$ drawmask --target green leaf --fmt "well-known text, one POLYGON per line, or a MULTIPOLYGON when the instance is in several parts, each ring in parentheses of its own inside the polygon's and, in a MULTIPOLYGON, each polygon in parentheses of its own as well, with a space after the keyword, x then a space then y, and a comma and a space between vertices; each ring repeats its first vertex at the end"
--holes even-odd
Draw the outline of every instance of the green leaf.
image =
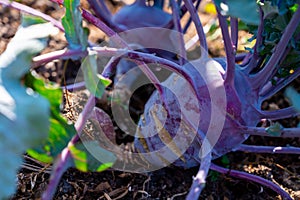
POLYGON ((256 2, 256 0, 245 0, 241 1, 239 0, 229 0, 223 1, 225 0, 215 0, 215 1, 216 6, 221 10, 222 15, 227 15, 238 18, 245 22, 245 23, 255 25, 259 25, 260 21, 259 17, 258 6, 256 2))
POLYGON ((88 171, 87 157, 87 153, 84 151, 78 149, 73 145, 74 146, 70 146, 69 149, 71 153, 75 167, 80 170, 86 172, 88 171))
POLYGON ((287 87, 285 91, 286 98, 287 97, 290 101, 291 103, 298 112, 300 112, 300 94, 292 87, 287 87))
POLYGON ((62 92, 60 88, 51 83, 44 83, 44 81, 36 76, 36 74, 28 74, 25 79, 25 84, 27 85, 44 97, 50 102, 50 109, 51 113, 50 118, 50 128, 47 140, 44 141, 34 148, 27 151, 28 154, 34 158, 42 162, 49 163, 53 162, 57 155, 61 153, 62 150, 66 147, 68 143, 71 139, 76 133, 74 126, 67 121, 60 112, 60 108, 62 101, 62 92))
POLYGON ((84 60, 82 64, 82 68, 85 82, 87 89, 95 96, 99 98, 101 98, 103 94, 105 89, 111 82, 111 80, 105 78, 97 72, 97 63, 96 58, 97 55, 90 52, 89 54, 84 60))
POLYGON ((117 158, 116 157, 113 153, 99 146, 98 142, 96 141, 88 141, 90 142, 85 141, 84 143, 78 143, 73 146, 69 147, 73 160, 75 167, 80 170, 85 172, 89 171, 98 172, 103 171, 111 167, 115 162, 117 158), (104 163, 99 160, 103 160, 108 161, 104 163), (101 158, 103 158, 98 160, 99 156, 101 158), (92 156, 95 155, 97 156, 92 156))
POLYGON ((26 75, 25 80, 25 85, 33 89, 46 98, 47 98, 51 105, 51 109, 56 111, 60 111, 60 107, 62 102, 63 95, 62 91, 59 86, 51 82, 49 82, 45 83, 43 79, 41 79, 34 71, 31 73, 26 75))
POLYGON ((22 154, 29 148, 36 146, 47 137, 49 126, 49 114, 50 116, 49 102, 31 89, 24 86, 21 81, 22 77, 29 71, 32 57, 38 53, 46 46, 47 38, 50 34, 57 33, 58 30, 48 23, 28 26, 20 26, 14 37, 8 45, 6 50, 0 57, 0 91, 1 95, 0 102, 0 151, 2 152, 0 166, 0 199, 3 199, 14 193, 16 184, 15 180, 17 171, 21 164, 22 160, 22 154))
POLYGON ((65 35, 67 40, 69 44, 69 49, 76 50, 80 50, 85 51, 88 44, 88 37, 87 30, 83 29, 82 24, 82 17, 80 11, 78 7, 80 4, 80 0, 64 0, 64 4, 66 11, 64 16, 62 19, 62 24, 65 30, 65 35))

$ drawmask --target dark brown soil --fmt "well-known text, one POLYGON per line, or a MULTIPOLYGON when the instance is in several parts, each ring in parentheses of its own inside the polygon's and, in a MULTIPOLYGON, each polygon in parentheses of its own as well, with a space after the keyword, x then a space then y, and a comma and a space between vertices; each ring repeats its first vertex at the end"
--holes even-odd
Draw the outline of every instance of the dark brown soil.
MULTIPOLYGON (((138 174, 116 171, 107 171, 99 173, 84 173, 72 168, 67 171, 62 178, 56 193, 55 199, 124 199, 183 199, 189 190, 192 182, 192 178, 197 172, 197 168, 187 169, 182 169, 174 167, 169 167, 147 174, 138 174)), ((216 164, 233 169, 247 172, 261 176, 278 184, 283 188, 295 199, 300 199, 300 155, 277 155, 234 152, 214 161, 216 164)), ((205 188, 200 199, 259 199, 263 200, 268 199, 282 199, 276 193, 255 183, 249 182, 223 175, 214 172, 210 172, 205 188)), ((27 158, 25 163, 33 165, 31 171, 28 167, 20 169, 18 176, 18 189, 15 195, 12 199, 40 199, 42 193, 45 189, 50 175, 48 170, 42 169, 45 165, 37 163, 27 158)), ((19 24, 20 16, 19 12, 13 9, 0 7, 0 54, 4 51, 7 44, 16 31, 19 24)), ((80 64, 69 62, 66 73, 64 75, 64 62, 52 62, 38 69, 39 73, 49 80, 64 84, 63 77, 68 81, 72 81, 80 64)), ((286 139, 280 139, 257 137, 250 137, 247 141, 248 144, 263 145, 283 145, 300 146, 300 138, 286 139)), ((63 10, 49 1, 31 1, 27 0, 22 2, 39 9, 49 14, 58 19, 62 16, 63 10)), ((263 104, 264 109, 271 109, 275 107, 286 107, 288 103, 281 93, 263 104)), ((57 37, 51 39, 48 47, 45 52, 64 48, 66 44, 62 34, 57 37)), ((216 56, 221 55, 225 52, 220 48, 221 40, 219 39, 210 41, 210 52, 216 56)), ((280 122, 286 127, 298 126, 299 118, 284 120, 280 122)), ((94 42, 102 41, 98 34, 101 33, 91 26, 92 29, 90 39, 94 42)), ((293 83, 299 86, 299 81, 293 83)))

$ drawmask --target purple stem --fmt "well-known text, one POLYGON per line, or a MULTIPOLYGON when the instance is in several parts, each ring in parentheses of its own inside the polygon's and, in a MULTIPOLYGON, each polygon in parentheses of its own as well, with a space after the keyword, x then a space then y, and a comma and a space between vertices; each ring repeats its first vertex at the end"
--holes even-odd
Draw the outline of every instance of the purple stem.
POLYGON ((117 57, 113 56, 106 65, 103 70, 102 74, 104 77, 109 78, 113 76, 114 75, 115 75, 117 67, 118 64, 121 58, 122 57, 117 57))
MULTIPOLYGON (((186 33, 192 21, 192 19, 190 16, 189 19, 185 26, 184 25, 183 33, 186 33)), ((197 2, 195 6, 195 7, 197 11, 200 5, 201 1, 202 0, 197 0, 197 2)))
POLYGON ((260 111, 261 115, 261 118, 264 119, 277 120, 286 118, 295 117, 299 115, 300 115, 300 113, 296 111, 294 107, 286 107, 288 108, 278 109, 280 110, 266 111, 264 110, 260 111))
POLYGON ((237 62, 242 61, 250 54, 248 53, 240 53, 235 55, 235 61, 237 62))
POLYGON ((184 65, 185 61, 187 58, 184 41, 183 37, 183 33, 182 28, 180 23, 180 19, 178 11, 179 11, 178 4, 174 1, 176 0, 170 0, 171 5, 172 9, 172 13, 175 30, 177 30, 178 34, 175 35, 177 36, 179 41, 179 45, 180 51, 179 50, 180 56, 179 61, 180 65, 184 65))
POLYGON ((253 153, 263 153, 280 154, 300 154, 300 148, 298 147, 293 147, 269 146, 265 146, 247 145, 241 144, 236 148, 232 151, 241 151, 253 153))
POLYGON ((201 47, 207 52, 208 50, 208 48, 205 34, 198 14, 196 9, 193 5, 193 4, 191 0, 183 0, 187 9, 188 10, 195 25, 197 33, 198 34, 201 47))
POLYGON ((259 8, 260 16, 260 25, 258 27, 256 38, 256 42, 253 48, 254 49, 252 58, 251 59, 249 63, 243 71, 247 74, 249 74, 253 69, 257 67, 257 65, 259 57, 258 49, 259 47, 262 43, 263 39, 262 35, 263 35, 264 26, 264 22, 263 20, 264 16, 263 12, 261 8, 259 8))
POLYGON ((267 128, 255 127, 242 127, 241 130, 242 134, 258 135, 260 136, 277 137, 283 138, 288 137, 300 137, 300 128, 283 128, 277 132, 279 133, 274 135, 267 132, 268 129, 267 128))
POLYGON ((58 158, 55 164, 50 178, 49 183, 46 190, 43 192, 41 200, 52 200, 55 194, 58 185, 61 178, 66 170, 70 167, 71 157, 70 152, 68 148, 65 148, 61 153, 58 158))
POLYGON ((57 51, 56 51, 48 53, 38 56, 34 57, 33 60, 32 67, 35 68, 43 64, 45 64, 54 60, 61 59, 67 59, 72 57, 75 56, 85 57, 87 54, 88 53, 80 50, 59 50, 57 51))
MULTIPOLYGON (((181 19, 187 11, 187 9, 185 5, 184 5, 182 6, 181 6, 179 14, 180 16, 181 19)), ((170 20, 169 23, 168 23, 162 28, 172 29, 174 25, 173 20, 170 20)))
POLYGON ((252 87, 255 89, 261 89, 270 79, 273 72, 277 67, 278 63, 282 57, 288 44, 290 39, 298 26, 298 25, 300 21, 300 9, 298 8, 296 12, 293 15, 289 23, 285 29, 279 42, 275 48, 274 52, 265 66, 259 73, 254 76, 253 75, 252 87))
POLYGON ((69 85, 65 86, 61 86, 61 89, 65 89, 69 91, 76 91, 81 90, 86 88, 85 86, 85 82, 78 82, 80 83, 76 83, 69 85))
POLYGON ((229 35, 228 26, 226 20, 226 18, 220 13, 219 9, 217 9, 219 22, 221 28, 224 44, 226 53, 227 65, 224 85, 229 85, 233 86, 234 82, 235 68, 235 52, 229 35))
POLYGON ((231 39, 232 43, 234 51, 235 52, 236 52, 238 43, 238 19, 233 17, 231 17, 230 20, 231 37, 231 39))
POLYGON ((43 194, 42 196, 42 200, 52 200, 60 180, 63 174, 70 166, 70 164, 72 160, 71 153, 69 147, 72 146, 79 141, 80 135, 85 126, 85 124, 93 110, 95 103, 95 98, 92 94, 88 99, 88 100, 84 107, 75 124, 75 128, 77 132, 77 133, 70 141, 68 145, 62 152, 55 164, 54 171, 52 172, 48 186, 46 190, 43 194))
POLYGON ((109 27, 103 22, 84 9, 82 9, 82 15, 87 21, 91 23, 97 27, 113 40, 116 44, 118 46, 122 48, 127 48, 128 46, 126 42, 120 37, 119 37, 117 33, 109 27))
POLYGON ((298 68, 294 73, 287 77, 282 79, 278 80, 276 85, 275 86, 268 82, 264 88, 263 87, 260 93, 260 97, 262 101, 272 96, 282 89, 290 83, 300 75, 300 68, 298 68))
POLYGON ((206 180, 207 175, 209 171, 211 164, 211 162, 212 156, 210 151, 208 154, 201 159, 201 164, 199 170, 194 178, 192 185, 188 194, 186 198, 186 200, 193 200, 198 199, 201 193, 205 186, 206 180))
POLYGON ((60 21, 59 21, 55 19, 50 16, 43 13, 28 6, 18 3, 14 1, 4 0, 0 0, 0 4, 2 4, 6 6, 11 7, 26 13, 36 16, 40 17, 45 20, 50 22, 56 27, 62 31, 64 32, 64 29, 60 21))
POLYGON ((284 191, 281 187, 274 183, 259 176, 254 175, 252 174, 248 174, 248 173, 235 170, 229 169, 224 168, 216 165, 212 163, 210 169, 216 171, 220 173, 225 174, 238 178, 254 182, 262 185, 271 189, 281 195, 283 199, 289 200, 293 200, 292 199, 288 193, 284 191))
MULTIPOLYGON (((242 61, 241 59, 242 63, 240 65, 242 68, 243 66, 243 71, 245 71, 245 73, 249 74, 248 70, 247 72, 247 67, 249 63, 252 58, 253 55, 251 53, 247 53, 245 57, 244 57, 242 61)), ((237 62, 237 59, 236 60, 237 62)))

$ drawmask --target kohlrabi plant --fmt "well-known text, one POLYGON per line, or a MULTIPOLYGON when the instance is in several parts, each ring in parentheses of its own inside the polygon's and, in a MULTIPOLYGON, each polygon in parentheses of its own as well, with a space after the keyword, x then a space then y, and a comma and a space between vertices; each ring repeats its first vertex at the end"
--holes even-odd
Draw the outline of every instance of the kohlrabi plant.
POLYGON ((17 169, 20 167, 22 154, 26 152, 34 158, 46 163, 54 163, 49 185, 43 195, 43 199, 52 199, 61 177, 67 168, 74 166, 83 171, 102 171, 109 168, 140 173, 149 172, 171 165, 187 168, 199 166, 199 170, 193 179, 193 183, 186 199, 197 199, 205 186, 207 174, 211 170, 254 182, 270 188, 281 195, 283 199, 291 199, 288 193, 275 183, 255 175, 220 167, 211 161, 233 151, 242 151, 258 153, 300 154, 300 147, 284 146, 257 146, 243 144, 252 134, 268 137, 300 137, 300 128, 285 128, 277 122, 273 121, 299 115, 299 94, 294 88, 289 87, 284 91, 293 106, 273 111, 266 111, 261 109, 262 102, 271 97, 298 77, 300 73, 300 11, 298 1, 252 0, 239 1, 231 0, 214 0, 218 21, 221 29, 226 57, 213 58, 209 57, 206 36, 197 11, 200 1, 188 0, 152 1, 138 0, 129 5, 125 5, 113 15, 103 0, 88 0, 91 12, 80 6, 80 0, 53 0, 66 10, 61 22, 16 1, 0 0, 1 6, 21 10, 24 14, 22 24, 4 52, 0 57, 0 88, 1 92, 0 109, 0 142, 1 152, 6 152, 1 156, 0 189, 0 199, 13 194, 17 169), (35 69, 56 59, 63 60, 81 60, 81 68, 84 81, 61 87, 72 91, 87 89, 90 94, 75 124, 71 124, 61 115, 62 94, 61 89, 52 84, 45 82, 36 75, 35 69), (130 116, 130 101, 135 90, 150 83, 156 88, 145 105, 143 112, 135 122, 130 116), (56 31, 63 31, 69 46, 65 49, 38 55, 46 45, 46 38, 56 31), (250 40, 255 42, 255 46, 238 55, 239 22, 247 24, 247 29, 253 36, 250 40), (109 37, 105 44, 94 44, 88 40, 88 29, 83 27, 82 20, 94 25, 109 37), (115 125, 133 138, 131 150, 118 146, 116 140, 115 125), (194 60, 187 60, 187 50, 192 45, 200 45, 198 58, 194 60), (186 33, 192 21, 196 27, 197 40, 187 41, 186 33), (97 106, 95 102, 104 99, 109 102, 111 109, 110 115, 97 106), (271 121, 270 126, 257 128, 258 123, 265 120, 271 121), (186 13, 191 17, 184 25, 181 19, 186 13), (83 131, 86 125, 93 127, 88 134, 83 131), (105 66, 99 66, 99 60, 108 59, 105 66), (110 96, 106 99, 108 88, 110 96))

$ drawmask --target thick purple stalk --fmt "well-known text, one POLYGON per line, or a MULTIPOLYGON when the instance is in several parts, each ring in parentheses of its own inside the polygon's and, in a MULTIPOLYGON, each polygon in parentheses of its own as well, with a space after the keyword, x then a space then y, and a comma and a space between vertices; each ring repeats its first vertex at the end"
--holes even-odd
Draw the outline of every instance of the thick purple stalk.
POLYGON ((278 130, 278 134, 272 134, 268 133, 267 128, 255 127, 244 127, 242 128, 241 129, 241 133, 244 134, 257 135, 261 136, 276 137, 284 138, 289 137, 300 137, 300 128, 283 128, 280 130, 278 130))
POLYGON ((241 172, 236 170, 228 169, 218 166, 214 164, 211 164, 211 170, 217 171, 217 172, 228 175, 238 178, 254 182, 260 184, 273 190, 282 196, 283 199, 288 200, 292 200, 292 199, 288 193, 284 191, 281 187, 274 183, 259 176, 253 175, 254 174, 249 174, 245 172, 241 172))
POLYGON ((210 151, 208 154, 201 159, 201 162, 199 170, 197 174, 194 178, 192 185, 188 194, 186 198, 186 200, 193 200, 198 199, 201 193, 205 186, 207 174, 208 174, 211 164, 211 162, 212 156, 210 151))
POLYGON ((56 27, 62 31, 64 32, 64 29, 60 21, 57 20, 48 15, 45 14, 37 10, 30 7, 13 1, 5 0, 0 0, 0 4, 10 7, 11 7, 26 13, 29 14, 40 17, 45 20, 50 22, 56 27))
POLYGON ((259 6, 260 20, 260 25, 258 27, 256 39, 256 42, 253 48, 253 55, 249 63, 245 68, 243 71, 247 74, 249 74, 253 69, 257 67, 257 65, 259 57, 258 49, 261 44, 262 44, 263 38, 262 36, 264 28, 264 23, 263 19, 264 15, 262 10, 259 6))
POLYGON ((184 0, 185 5, 190 14, 193 21, 195 25, 197 33, 198 34, 201 47, 207 52, 208 50, 207 42, 206 41, 206 37, 204 32, 203 27, 198 14, 196 9, 193 5, 192 1, 190 0, 184 0))
POLYGON ((300 68, 298 68, 294 73, 290 75, 285 78, 280 79, 278 80, 276 85, 275 86, 271 83, 267 83, 265 87, 261 89, 260 96, 261 101, 262 101, 272 96, 285 87, 300 75, 300 68))
POLYGON ((263 119, 276 120, 287 118, 294 117, 300 115, 300 113, 296 111, 294 107, 287 107, 282 109, 270 111, 260 111, 262 120, 263 119))
POLYGON ((236 52, 238 44, 238 19, 233 17, 231 17, 230 20, 231 37, 231 39, 234 51, 236 52))
POLYGON ((298 8, 296 12, 293 15, 289 23, 286 27, 279 42, 276 46, 274 52, 267 63, 261 71, 253 77, 252 86, 255 89, 262 89, 265 84, 270 80, 272 73, 279 67, 275 67, 279 64, 278 63, 282 57, 288 44, 300 21, 300 9, 298 8))
POLYGON ((300 154, 300 147, 290 147, 272 146, 263 146, 251 145, 247 145, 241 144, 243 145, 240 145, 232 151, 241 151, 255 153, 263 153, 280 154, 300 154))
POLYGON ((174 25, 175 31, 176 29, 178 33, 175 35, 178 37, 179 43, 179 50, 180 56, 179 61, 180 65, 184 65, 185 61, 187 58, 184 41, 183 37, 183 33, 182 28, 180 22, 179 9, 177 3, 176 4, 175 0, 170 0, 171 5, 172 9, 172 13, 174 25))
POLYGON ((71 157, 71 153, 69 147, 74 145, 74 144, 78 142, 81 133, 85 126, 85 124, 93 110, 95 103, 95 98, 92 94, 88 99, 87 103, 86 103, 84 108, 80 115, 75 124, 75 128, 77 132, 77 133, 71 140, 68 145, 62 152, 55 164, 54 170, 52 173, 48 186, 46 190, 43 194, 42 196, 42 200, 52 200, 60 180, 63 174, 67 169, 70 165, 71 160, 72 161, 71 157))
POLYGON ((219 23, 221 28, 224 44, 226 53, 227 65, 226 69, 225 80, 224 84, 227 85, 233 86, 234 84, 235 65, 235 53, 230 37, 228 29, 228 24, 227 26, 226 18, 223 16, 222 15, 218 9, 217 8, 219 23))

